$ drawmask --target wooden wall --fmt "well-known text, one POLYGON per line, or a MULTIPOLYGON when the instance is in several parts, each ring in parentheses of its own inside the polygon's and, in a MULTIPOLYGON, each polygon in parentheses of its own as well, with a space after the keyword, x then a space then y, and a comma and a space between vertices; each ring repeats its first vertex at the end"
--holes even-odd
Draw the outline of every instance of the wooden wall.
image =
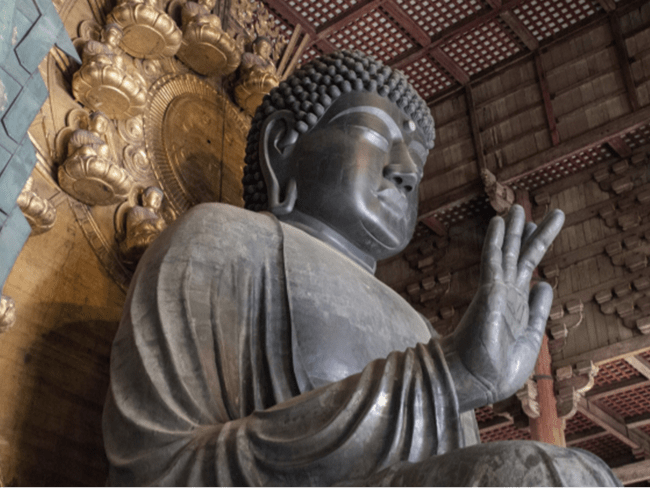
POLYGON ((17 321, 13 328, 2 334, 0 342, 0 369, 2 376, 0 383, 0 483, 8 486, 73 485, 105 485, 107 470, 101 431, 101 416, 107 387, 110 348, 121 315, 125 294, 104 271, 88 243, 69 206, 67 197, 40 175, 37 168, 35 172, 35 187, 40 195, 55 203, 58 212, 56 225, 47 233, 29 238, 12 271, 4 288, 4 293, 16 301, 17 321))

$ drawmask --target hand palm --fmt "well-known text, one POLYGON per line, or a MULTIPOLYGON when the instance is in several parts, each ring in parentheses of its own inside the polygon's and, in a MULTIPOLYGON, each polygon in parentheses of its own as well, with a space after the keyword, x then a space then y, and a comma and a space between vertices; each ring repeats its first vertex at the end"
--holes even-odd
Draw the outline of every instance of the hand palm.
POLYGON ((533 369, 540 346, 553 295, 550 285, 538 282, 529 293, 531 274, 562 226, 563 214, 559 211, 552 212, 537 229, 533 223, 526 224, 523 209, 515 205, 507 217, 507 223, 497 217, 490 223, 483 251, 481 270, 481 282, 477 292, 454 335, 453 341, 461 363, 473 382, 474 395, 484 396, 485 402, 492 403, 511 396, 525 381, 533 369))

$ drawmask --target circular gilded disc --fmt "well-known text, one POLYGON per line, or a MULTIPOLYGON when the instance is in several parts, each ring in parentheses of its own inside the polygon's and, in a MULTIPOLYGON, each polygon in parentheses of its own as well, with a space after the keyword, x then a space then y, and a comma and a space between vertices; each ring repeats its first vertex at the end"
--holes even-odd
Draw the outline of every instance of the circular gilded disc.
POLYGON ((242 206, 243 202, 241 180, 243 173, 246 139, 250 123, 234 105, 220 92, 210 85, 191 74, 170 75, 159 80, 150 90, 150 100, 145 117, 145 136, 147 152, 157 178, 165 194, 175 211, 182 213, 192 206, 202 202, 220 201, 242 206))
POLYGON ((89 177, 87 178, 75 181, 72 185, 75 196, 80 200, 84 202, 90 202, 95 205, 104 205, 114 203, 115 199, 115 190, 103 180, 98 178, 89 177))

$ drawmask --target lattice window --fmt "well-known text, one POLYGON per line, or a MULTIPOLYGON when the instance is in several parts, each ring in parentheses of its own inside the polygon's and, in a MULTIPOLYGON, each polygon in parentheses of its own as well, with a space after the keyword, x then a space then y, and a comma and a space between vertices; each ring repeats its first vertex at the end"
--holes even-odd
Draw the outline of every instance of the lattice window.
POLYGON ((305 64, 306 63, 314 58, 323 54, 321 50, 316 47, 316 46, 313 45, 304 50, 301 60, 300 59, 301 64, 305 64))
POLYGON ((484 70, 501 61, 519 52, 520 48, 502 28, 498 20, 492 20, 458 37, 452 39, 443 45, 442 49, 470 76, 484 70))
POLYGON ((599 371, 595 379, 595 386, 602 386, 611 384, 615 384, 627 379, 642 376, 639 372, 631 366, 625 361, 621 359, 621 360, 614 361, 600 366, 599 371))
POLYGON ((486 422, 494 418, 494 414, 493 410, 491 406, 485 406, 475 410, 476 419, 478 423, 486 422))
POLYGON ((650 125, 646 125, 641 127, 630 132, 622 137, 631 149, 634 149, 650 143, 650 125))
POLYGON ((449 28, 466 17, 482 9, 480 0, 397 0, 397 4, 431 37, 440 32, 449 28))
POLYGON ((290 6, 314 27, 316 28, 342 14, 358 2, 355 0, 286 0, 289 6, 290 6))
POLYGON ((403 70, 410 82, 422 98, 426 100, 436 93, 452 85, 452 82, 445 72, 426 56, 423 57, 408 65, 403 70))
POLYGON ((489 201, 486 196, 479 195, 471 200, 450 208, 439 210, 441 211, 435 213, 436 218, 441 222, 447 226, 461 222, 467 218, 482 214, 490 209, 489 201))
POLYGON ((597 425, 594 423, 585 416, 578 411, 573 417, 567 419, 566 422, 565 435, 567 436, 594 428, 597 425))
POLYGON ((404 33, 400 27, 393 23, 382 9, 377 9, 365 15, 331 35, 328 40, 339 49, 358 49, 372 55, 386 63, 400 54, 414 46, 413 41, 404 33))
POLYGON ((507 425, 499 429, 481 433, 481 443, 494 442, 504 440, 530 440, 530 433, 526 430, 516 428, 513 424, 507 425))
POLYGON ((572 447, 576 447, 584 449, 593 453, 600 457, 605 461, 619 458, 629 454, 631 450, 628 446, 610 434, 573 445, 572 447))
POLYGON ((612 409, 621 416, 629 416, 638 415, 650 412, 650 385, 647 385, 623 392, 621 392, 609 397, 603 398, 601 402, 612 409))
POLYGON ((597 2, 590 0, 530 0, 513 9, 513 12, 531 32, 540 41, 574 24, 595 13, 601 9, 597 2))
POLYGON ((548 167, 519 179, 512 185, 513 189, 521 188, 531 191, 550 183, 580 171, 592 165, 610 158, 614 155, 605 145, 600 145, 583 151, 568 158, 562 160, 548 167))

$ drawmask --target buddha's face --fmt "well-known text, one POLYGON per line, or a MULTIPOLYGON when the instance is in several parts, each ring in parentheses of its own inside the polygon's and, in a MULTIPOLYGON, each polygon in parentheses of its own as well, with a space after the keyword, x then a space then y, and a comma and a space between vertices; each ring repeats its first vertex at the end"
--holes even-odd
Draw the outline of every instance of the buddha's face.
POLYGON ((105 34, 106 42, 108 45, 115 46, 119 45, 122 38, 122 32, 116 27, 109 27, 105 34))
POLYGON ((393 102, 376 94, 355 92, 338 98, 313 129, 299 137, 291 154, 297 164, 297 198, 295 209, 319 220, 336 231, 359 249, 375 259, 382 259, 400 252, 411 239, 417 221, 418 187, 428 153, 423 135, 412 120, 393 102))
POLYGON ((264 58, 269 58, 271 54, 271 44, 265 40, 263 40, 255 43, 254 49, 256 54, 264 58))
POLYGON ((148 191, 143 196, 143 204, 144 206, 152 209, 157 210, 161 207, 162 201, 162 194, 157 191, 148 191))

